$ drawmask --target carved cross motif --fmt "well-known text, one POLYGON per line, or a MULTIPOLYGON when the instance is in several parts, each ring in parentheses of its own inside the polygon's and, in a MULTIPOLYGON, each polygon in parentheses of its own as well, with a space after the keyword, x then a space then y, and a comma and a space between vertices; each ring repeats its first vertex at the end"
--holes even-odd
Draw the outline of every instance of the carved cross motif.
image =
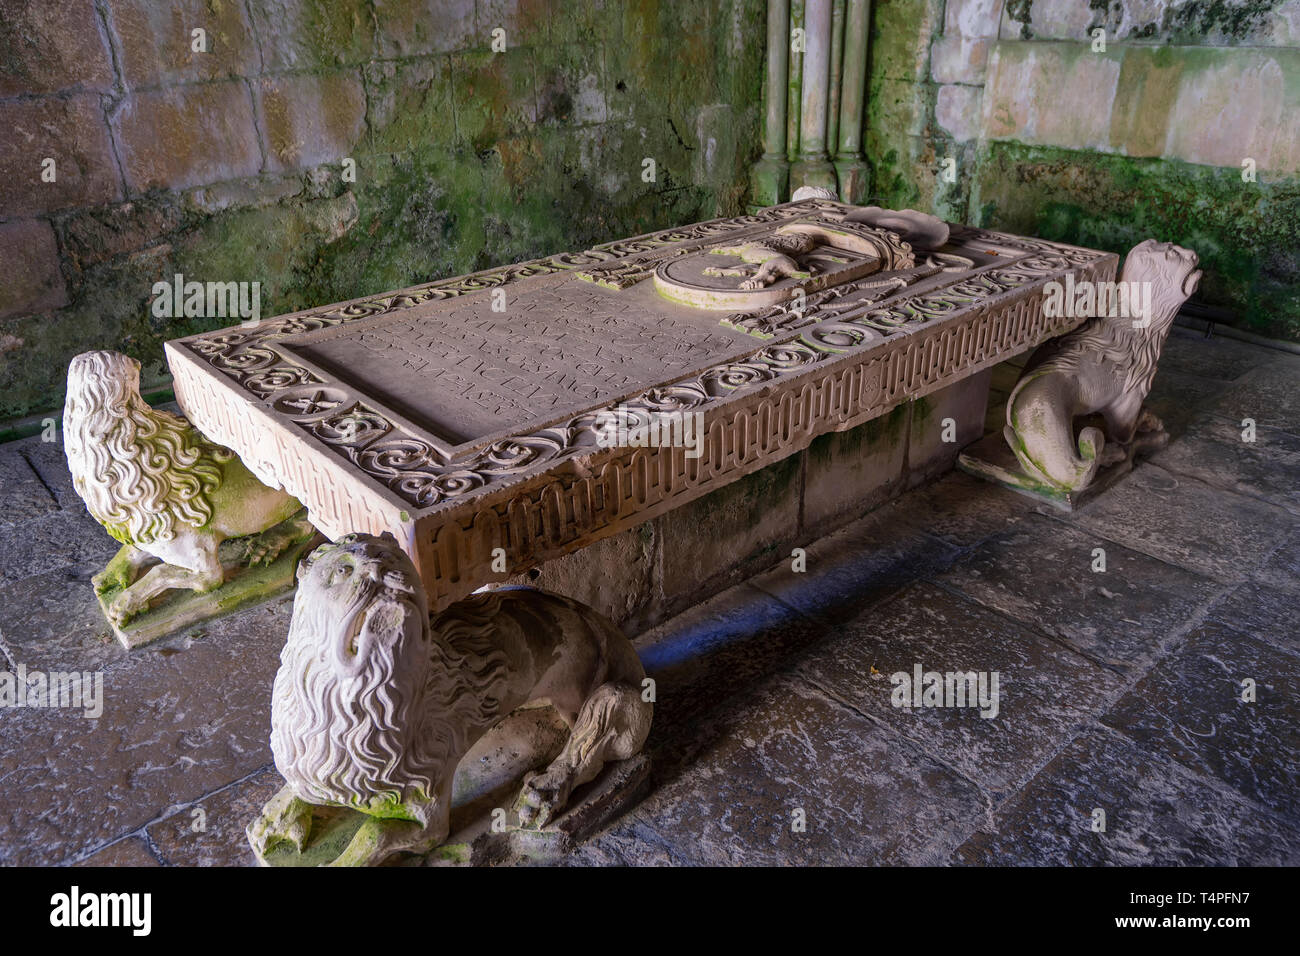
POLYGON ((338 407, 342 402, 325 397, 319 389, 310 393, 286 400, 281 403, 284 408, 295 411, 304 416, 312 416, 338 407))

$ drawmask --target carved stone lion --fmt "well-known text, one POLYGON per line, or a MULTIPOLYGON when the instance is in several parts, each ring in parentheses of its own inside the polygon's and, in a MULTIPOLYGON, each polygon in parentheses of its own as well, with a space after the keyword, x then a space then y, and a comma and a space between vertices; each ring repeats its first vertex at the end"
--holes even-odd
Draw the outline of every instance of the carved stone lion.
POLYGON ((271 750, 287 784, 246 831, 259 857, 278 843, 291 843, 302 853, 310 832, 313 805, 349 807, 368 816, 350 843, 330 865, 374 865, 399 852, 425 853, 447 839, 453 780, 457 765, 476 740, 507 715, 525 704, 550 703, 572 729, 560 755, 543 772, 527 775, 515 807, 524 826, 543 826, 564 808, 573 788, 596 777, 607 761, 627 759, 639 753, 651 726, 653 705, 642 698, 643 669, 628 639, 607 619, 572 600, 530 589, 504 589, 471 596, 430 621, 426 596, 414 566, 390 535, 381 538, 358 534, 318 548, 302 563, 290 631, 273 689, 271 750))
POLYGON ((1008 400, 1005 438, 1026 474, 1062 491, 1080 491, 1091 483, 1099 468, 1126 459, 1138 439, 1146 448, 1168 442, 1161 421, 1142 406, 1152 384, 1162 347, 1174 318, 1184 301, 1195 291, 1201 276, 1196 253, 1172 244, 1148 240, 1133 248, 1126 258, 1121 279, 1125 283, 1149 283, 1151 312, 1136 321, 1132 316, 1095 317, 1071 333, 1048 342, 1033 354, 1008 400), (1088 426, 1075 435, 1075 419, 1091 414, 1100 414, 1106 430, 1088 426))
POLYGON ((801 233, 784 234, 777 232, 760 239, 734 246, 718 246, 709 252, 739 257, 747 265, 733 268, 712 267, 705 270, 705 275, 745 277, 739 286, 744 290, 754 290, 763 288, 785 278, 807 278, 811 273, 801 270, 799 257, 815 249, 819 244, 815 236, 801 233))
MULTIPOLYGON (((169 589, 187 588, 202 592, 218 588, 225 578, 217 549, 224 539, 263 533, 295 515, 303 507, 294 497, 261 484, 232 452, 207 441, 182 417, 150 407, 139 395, 139 361, 110 350, 81 353, 70 362, 64 416, 64 447, 75 487, 91 514, 123 547, 93 582, 98 592, 126 588, 109 604, 108 615, 120 625, 145 609, 152 598, 169 589)), ((269 562, 310 526, 250 540, 248 560, 269 562)))

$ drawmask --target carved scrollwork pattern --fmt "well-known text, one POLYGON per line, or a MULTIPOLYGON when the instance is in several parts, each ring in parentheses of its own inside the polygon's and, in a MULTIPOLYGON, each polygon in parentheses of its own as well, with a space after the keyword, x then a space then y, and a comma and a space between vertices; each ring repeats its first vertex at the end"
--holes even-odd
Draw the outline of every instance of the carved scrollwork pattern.
MULTIPOLYGON (((871 349, 892 336, 914 332, 1022 286, 1089 266, 1107 254, 1043 241, 960 228, 953 235, 1025 251, 1026 255, 972 273, 973 261, 948 253, 923 253, 913 259, 910 247, 893 251, 909 273, 889 276, 873 275, 808 295, 799 310, 791 302, 758 313, 726 316, 724 323, 760 337, 789 336, 786 340, 763 346, 741 360, 723 362, 698 374, 650 389, 620 404, 586 412, 536 432, 490 442, 468 455, 449 460, 444 452, 374 408, 353 400, 311 371, 285 358, 273 345, 281 338, 413 307, 417 304, 497 288, 528 277, 581 270, 608 275, 653 271, 653 262, 744 229, 817 212, 830 221, 841 217, 849 208, 826 200, 810 200, 745 216, 670 230, 414 288, 361 301, 183 340, 180 344, 259 401, 263 401, 330 453, 340 455, 417 510, 430 508, 594 448, 599 417, 617 408, 635 420, 653 413, 703 410, 726 398, 797 376, 855 350, 871 349), (908 286, 943 273, 964 276, 927 291, 908 293, 908 286)), ((887 372, 877 359, 865 359, 852 387, 865 397, 875 389, 889 397, 906 383, 896 380, 885 393, 887 372)), ((920 374, 937 377, 954 369, 923 367, 920 374)), ((927 353, 927 363, 947 361, 942 353, 927 353)), ((963 349, 985 349, 963 338, 963 349)), ((981 313, 980 323, 996 323, 981 313)))

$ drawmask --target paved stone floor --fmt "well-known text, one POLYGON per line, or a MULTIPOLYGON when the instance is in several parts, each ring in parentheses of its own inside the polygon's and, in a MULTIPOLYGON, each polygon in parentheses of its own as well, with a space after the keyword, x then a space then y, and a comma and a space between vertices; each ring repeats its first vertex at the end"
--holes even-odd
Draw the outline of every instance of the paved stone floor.
MULTIPOLYGON (((1300 356, 1174 330, 1151 400, 1176 439, 1117 487, 1071 516, 954 472, 810 546, 805 574, 781 565, 638 638, 637 645, 659 689, 652 750, 656 781, 647 799, 570 858, 574 864, 1297 864, 1300 858, 1300 356), (1000 711, 992 720, 969 709, 893 708, 888 674, 924 670, 999 672, 1000 711), (1240 440, 1245 417, 1258 423, 1255 443, 1240 440), (1256 702, 1241 701, 1244 679, 1257 685, 1256 702), (1105 549, 1106 571, 1092 571, 1096 548, 1105 549), (1091 829, 1097 809, 1105 812, 1105 832, 1091 829)), ((221 620, 199 632, 128 654, 111 641, 88 580, 116 549, 73 493, 59 446, 34 439, 0 447, 0 656, 0 670, 103 670, 106 704, 97 721, 66 710, 0 710, 0 864, 249 864, 242 827, 279 785, 268 746, 270 689, 288 622, 288 600, 221 620)), ((1014 371, 1001 369, 994 388, 1014 381, 1014 371)))

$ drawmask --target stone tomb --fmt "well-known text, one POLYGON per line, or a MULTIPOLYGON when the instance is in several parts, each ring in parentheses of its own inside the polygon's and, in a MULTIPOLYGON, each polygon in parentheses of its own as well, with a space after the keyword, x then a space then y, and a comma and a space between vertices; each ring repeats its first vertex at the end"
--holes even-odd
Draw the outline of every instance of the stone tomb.
POLYGON ((847 430, 979 373, 1076 326, 1082 319, 1043 315, 1043 286, 1051 280, 1111 280, 1118 262, 1113 254, 958 226, 939 250, 914 250, 891 232, 848 219, 856 207, 813 199, 492 270, 169 342, 166 346, 178 400, 190 420, 209 438, 233 448, 261 481, 283 488, 307 505, 312 523, 333 539, 351 532, 392 533, 417 566, 435 613, 476 590, 656 517, 805 448, 820 434, 847 430), (601 431, 614 411, 642 424, 669 413, 698 413, 702 438, 698 448, 609 446, 601 431))

